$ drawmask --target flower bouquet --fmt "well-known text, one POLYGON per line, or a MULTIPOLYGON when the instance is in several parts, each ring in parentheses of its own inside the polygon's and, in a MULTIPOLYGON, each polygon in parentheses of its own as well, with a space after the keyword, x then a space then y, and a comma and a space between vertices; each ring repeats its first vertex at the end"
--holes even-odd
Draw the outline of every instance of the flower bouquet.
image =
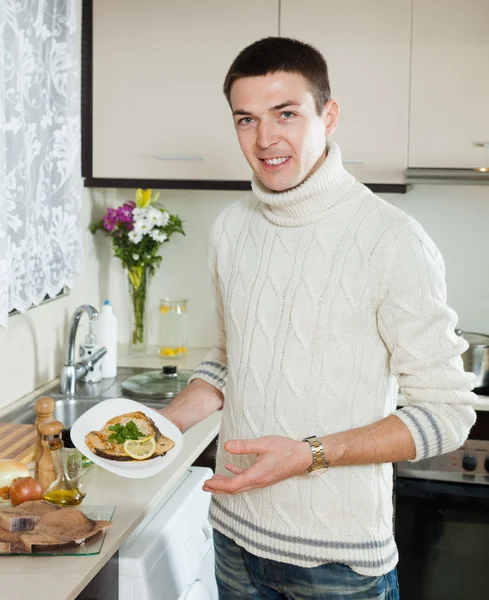
POLYGON ((162 261, 162 257, 157 254, 162 244, 169 241, 174 232, 184 235, 182 220, 177 216, 170 214, 164 207, 158 204, 159 192, 153 195, 151 189, 136 191, 135 201, 125 203, 117 209, 109 208, 102 219, 91 224, 89 229, 94 235, 99 229, 111 238, 114 255, 122 261, 122 266, 126 269, 131 308, 131 327, 130 350, 134 353, 146 353, 146 326, 148 287, 150 279, 162 261))

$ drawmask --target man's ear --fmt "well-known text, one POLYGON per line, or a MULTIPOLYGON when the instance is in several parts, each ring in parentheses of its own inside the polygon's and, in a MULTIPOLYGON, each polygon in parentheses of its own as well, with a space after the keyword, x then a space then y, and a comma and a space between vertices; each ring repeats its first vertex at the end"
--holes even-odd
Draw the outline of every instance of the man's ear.
POLYGON ((337 126, 339 117, 339 105, 337 101, 333 100, 329 100, 325 105, 323 114, 324 118, 325 128, 325 133, 328 138, 335 130, 337 126))

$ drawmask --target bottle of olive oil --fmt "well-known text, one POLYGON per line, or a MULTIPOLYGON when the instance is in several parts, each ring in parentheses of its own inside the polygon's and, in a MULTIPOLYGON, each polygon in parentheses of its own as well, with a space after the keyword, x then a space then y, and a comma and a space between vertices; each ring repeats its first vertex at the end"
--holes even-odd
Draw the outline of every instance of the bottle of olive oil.
POLYGON ((79 490, 76 484, 65 471, 62 456, 63 441, 59 438, 55 438, 49 442, 51 452, 57 476, 56 480, 47 488, 43 496, 43 499, 59 506, 76 506, 80 504, 85 496, 85 494, 79 490))

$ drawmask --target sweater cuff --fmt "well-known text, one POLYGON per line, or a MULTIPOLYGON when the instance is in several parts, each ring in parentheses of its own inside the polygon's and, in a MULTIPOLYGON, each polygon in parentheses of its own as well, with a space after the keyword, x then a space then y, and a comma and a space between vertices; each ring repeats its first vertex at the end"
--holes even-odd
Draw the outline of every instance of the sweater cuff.
POLYGON ((217 362, 208 360, 203 360, 199 365, 190 378, 188 384, 195 379, 200 379, 212 385, 224 393, 226 384, 228 370, 227 366, 217 362))
POLYGON ((419 460, 453 451, 463 445, 475 421, 475 412, 471 405, 463 404, 433 403, 428 406, 416 405, 408 405, 392 413, 401 420, 408 428, 414 440, 416 451, 416 457, 409 462, 415 462, 419 460))

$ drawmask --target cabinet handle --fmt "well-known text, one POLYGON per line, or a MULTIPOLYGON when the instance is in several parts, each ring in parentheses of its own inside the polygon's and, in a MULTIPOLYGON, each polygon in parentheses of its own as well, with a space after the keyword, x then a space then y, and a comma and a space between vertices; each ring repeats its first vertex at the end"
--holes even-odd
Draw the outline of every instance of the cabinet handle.
POLYGON ((157 160, 171 160, 178 161, 182 160, 195 161, 202 161, 204 160, 204 156, 191 155, 159 155, 161 156, 156 156, 157 160))
POLYGON ((485 148, 485 149, 489 149, 489 142, 481 142, 479 143, 474 143, 475 146, 485 148))
POLYGON ((365 164, 366 161, 365 160, 351 159, 346 159, 342 161, 345 164, 365 164))

